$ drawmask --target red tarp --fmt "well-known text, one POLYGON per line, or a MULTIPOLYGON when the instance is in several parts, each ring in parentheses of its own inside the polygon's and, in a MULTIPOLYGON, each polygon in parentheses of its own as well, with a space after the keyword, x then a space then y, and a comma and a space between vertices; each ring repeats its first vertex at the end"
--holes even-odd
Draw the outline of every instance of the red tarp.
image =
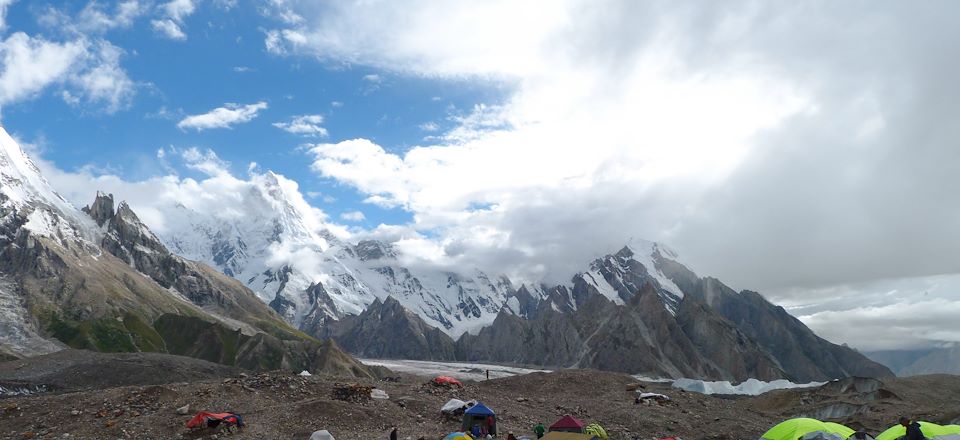
POLYGON ((575 429, 579 431, 577 432, 582 432, 585 426, 583 422, 575 418, 570 415, 565 415, 560 419, 549 427, 549 430, 553 431, 556 430, 562 430, 575 429))
POLYGON ((239 418, 233 413, 218 413, 200 412, 187 423, 187 428, 193 429, 194 428, 201 428, 206 427, 207 420, 217 420, 228 423, 239 424, 239 418))
POLYGON ((454 385, 462 387, 462 383, 458 380, 452 377, 446 376, 439 376, 433 379, 433 383, 439 384, 454 385))

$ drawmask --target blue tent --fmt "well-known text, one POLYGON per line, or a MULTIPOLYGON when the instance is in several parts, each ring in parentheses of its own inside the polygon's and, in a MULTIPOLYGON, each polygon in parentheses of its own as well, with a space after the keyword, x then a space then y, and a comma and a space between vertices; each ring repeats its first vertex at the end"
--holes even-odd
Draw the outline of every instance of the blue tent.
POLYGON ((482 403, 478 403, 465 411, 465 415, 466 414, 481 416, 496 416, 496 414, 482 403))
POLYGON ((477 426, 483 435, 490 434, 496 436, 497 432, 496 427, 496 414, 490 409, 481 403, 478 403, 471 407, 464 412, 462 427, 464 432, 471 432, 472 427, 477 426))

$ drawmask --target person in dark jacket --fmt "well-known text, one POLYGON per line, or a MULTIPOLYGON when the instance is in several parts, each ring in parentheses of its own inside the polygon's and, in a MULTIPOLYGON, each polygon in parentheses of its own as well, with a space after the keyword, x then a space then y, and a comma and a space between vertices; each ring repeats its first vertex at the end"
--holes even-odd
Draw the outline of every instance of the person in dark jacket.
POLYGON ((390 440, 398 440, 398 429, 397 427, 393 427, 390 433, 390 440))
POLYGON ((920 424, 906 417, 900 417, 899 423, 906 428, 906 434, 904 438, 906 440, 925 440, 925 436, 922 432, 920 424))

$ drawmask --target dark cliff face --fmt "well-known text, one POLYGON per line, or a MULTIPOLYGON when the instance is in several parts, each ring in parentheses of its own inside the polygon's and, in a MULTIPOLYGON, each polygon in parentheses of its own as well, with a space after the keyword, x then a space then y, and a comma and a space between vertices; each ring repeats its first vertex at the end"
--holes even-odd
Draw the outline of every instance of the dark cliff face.
POLYGON ((389 358, 449 360, 454 360, 454 341, 439 329, 428 325, 417 315, 407 310, 395 299, 389 297, 384 301, 377 300, 359 315, 346 317, 340 320, 328 323, 323 336, 334 339, 352 353, 366 357, 389 358))
MULTIPOLYGON (((615 254, 596 260, 591 267, 593 273, 604 277, 617 291, 624 304, 618 306, 595 290, 582 273, 572 279, 572 289, 562 285, 544 288, 544 297, 535 296, 524 286, 512 294, 509 300, 517 310, 503 308, 491 325, 480 330, 476 335, 466 334, 454 343, 454 360, 504 362, 555 367, 584 367, 660 376, 740 381, 750 378, 769 380, 784 378, 799 382, 820 381, 854 375, 874 377, 891 376, 890 370, 851 349, 833 344, 818 337, 797 319, 752 291, 737 293, 714 278, 701 278, 681 264, 655 251, 653 258, 657 268, 684 292, 682 299, 665 291, 634 258, 629 247, 615 254)), ((388 314, 379 302, 372 306, 377 312, 348 317, 332 326, 331 336, 337 337, 348 351, 359 355, 449 360, 450 338, 438 332, 434 338, 416 336, 428 333, 422 322, 400 312, 400 303, 392 304, 388 314), (396 338, 398 332, 409 336, 396 338)))
POLYGON ((786 373, 785 377, 797 382, 821 381, 851 376, 874 377, 887 377, 893 375, 889 369, 850 348, 831 343, 819 337, 811 330, 781 307, 772 304, 756 292, 748 291, 736 292, 714 278, 698 279, 678 276, 682 282, 675 282, 684 289, 687 296, 706 303, 721 316, 736 326, 739 331, 772 356, 786 373))
POLYGON ((742 380, 752 377, 767 379, 784 377, 775 362, 732 325, 703 304, 683 307, 676 318, 669 313, 654 285, 647 285, 622 306, 618 306, 598 294, 583 302, 577 311, 570 313, 544 311, 534 319, 526 319, 503 312, 490 327, 485 328, 476 335, 466 335, 457 342, 458 359, 469 361, 489 360, 559 367, 592 368, 667 377, 700 377, 733 380, 742 380))

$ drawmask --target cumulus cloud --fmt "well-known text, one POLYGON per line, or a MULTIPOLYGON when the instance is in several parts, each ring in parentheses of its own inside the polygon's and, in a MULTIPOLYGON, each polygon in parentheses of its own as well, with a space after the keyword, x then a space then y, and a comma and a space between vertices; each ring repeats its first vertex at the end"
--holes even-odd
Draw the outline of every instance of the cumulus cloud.
POLYGON ((268 104, 262 101, 257 103, 245 105, 240 105, 232 103, 228 103, 223 106, 212 110, 204 114, 190 115, 178 122, 177 127, 181 129, 194 129, 200 131, 208 129, 229 128, 235 125, 249 122, 258 116, 259 112, 268 108, 268 104))
POLYGON ((0 41, 0 100, 0 106, 7 105, 32 98, 54 84, 63 87, 61 94, 67 102, 77 104, 84 102, 103 104, 109 113, 125 107, 135 93, 135 85, 119 63, 124 51, 105 40, 80 36, 74 39, 60 42, 17 32, 0 41))
POLYGON ((276 122, 271 125, 289 133, 313 137, 327 137, 328 133, 327 129, 320 125, 325 121, 322 115, 301 115, 292 117, 291 122, 276 122))
POLYGON ((563 279, 591 257, 611 251, 631 236, 667 241, 700 273, 716 275, 735 286, 767 291, 783 301, 817 297, 816 289, 895 278, 908 279, 960 271, 955 254, 960 245, 952 188, 958 187, 955 147, 960 130, 952 121, 960 105, 953 79, 960 66, 955 42, 960 32, 949 20, 952 3, 914 7, 892 4, 866 10, 850 4, 825 7, 749 2, 711 4, 613 2, 600 10, 584 0, 557 2, 487 2, 471 4, 340 2, 317 7, 303 0, 283 3, 305 19, 270 32, 276 51, 416 76, 485 82, 508 90, 504 98, 450 117, 454 127, 428 144, 401 151, 363 139, 316 145, 310 150, 316 172, 357 188, 371 203, 402 208, 414 214, 414 229, 440 231, 430 255, 525 272, 524 276, 563 279), (288 33, 301 37, 296 44, 284 36, 288 33))
POLYGON ((169 234, 191 229, 185 226, 195 220, 184 214, 184 209, 204 217, 216 219, 226 223, 257 228, 258 222, 249 222, 250 211, 267 213, 286 208, 272 205, 278 201, 261 195, 274 190, 283 191, 284 203, 290 203, 293 209, 302 216, 304 228, 314 233, 326 230, 338 236, 348 237, 349 233, 341 226, 328 221, 327 216, 322 210, 312 207, 301 194, 297 183, 281 175, 251 169, 246 176, 239 177, 230 172, 230 164, 222 160, 212 150, 195 148, 179 149, 170 147, 158 151, 158 160, 165 161, 200 172, 204 177, 198 179, 180 176, 173 168, 167 174, 137 181, 126 180, 114 172, 104 171, 88 166, 72 171, 65 171, 40 157, 33 157, 47 179, 61 195, 76 206, 84 206, 91 203, 97 191, 112 193, 116 199, 127 201, 147 225, 158 234, 174 240, 169 234))
POLYGON ((170 39, 175 40, 182 41, 187 39, 187 35, 182 29, 185 19, 195 12, 196 6, 193 0, 172 0, 159 6, 159 9, 162 11, 165 18, 151 20, 151 27, 158 33, 170 39))
POLYGON ((24 99, 37 93, 56 81, 62 81, 73 66, 79 63, 88 51, 84 41, 74 41, 59 43, 31 37, 24 33, 18 32, 8 37, 0 43, 0 55, 2 59, 3 70, 0 74, 0 102, 5 104, 24 99))

